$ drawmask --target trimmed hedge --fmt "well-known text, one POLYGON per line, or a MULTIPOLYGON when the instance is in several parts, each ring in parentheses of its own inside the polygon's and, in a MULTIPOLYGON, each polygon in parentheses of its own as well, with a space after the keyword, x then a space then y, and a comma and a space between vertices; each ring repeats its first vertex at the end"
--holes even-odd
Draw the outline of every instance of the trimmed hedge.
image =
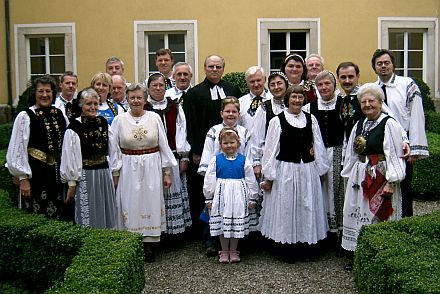
POLYGON ((12 130, 12 123, 7 123, 5 124, 1 124, 0 127, 0 149, 6 149, 9 143, 10 137, 12 130))
POLYGON ((18 190, 14 185, 12 181, 12 177, 8 170, 5 166, 6 160, 6 155, 7 151, 7 149, 0 150, 0 189, 3 189, 7 191, 13 202, 15 206, 17 206, 18 198, 17 200, 18 190))
POLYGON ((430 112, 425 113, 425 123, 426 131, 432 132, 438 134, 440 134, 440 113, 430 111, 430 112))
MULTIPOLYGON (((245 77, 245 73, 243 72, 232 72, 225 74, 222 78, 222 79, 227 81, 238 87, 243 94, 245 94, 249 92, 249 90, 246 83, 245 77)), ((241 97, 237 97, 235 98, 239 98, 241 97)))
POLYGON ((70 223, 50 220, 40 215, 28 214, 13 207, 6 191, 0 190, 0 275, 2 280, 19 287, 41 292, 50 287, 45 293, 140 293, 144 287, 144 263, 141 236, 127 232, 81 228, 70 223))
POLYGON ((354 262, 354 274, 356 283, 360 293, 440 293, 440 242, 440 211, 428 215, 417 217, 406 218, 396 222, 387 222, 363 227, 359 236, 354 262))

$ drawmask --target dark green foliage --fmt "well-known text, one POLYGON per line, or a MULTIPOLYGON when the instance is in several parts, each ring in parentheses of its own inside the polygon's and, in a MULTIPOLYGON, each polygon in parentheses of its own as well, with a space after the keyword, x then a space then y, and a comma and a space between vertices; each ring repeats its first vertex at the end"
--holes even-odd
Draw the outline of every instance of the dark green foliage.
MULTIPOLYGON (((228 73, 223 76, 223 79, 229 82, 238 87, 243 94, 248 93, 249 91, 246 82, 245 77, 245 73, 243 72, 230 72, 232 73, 228 73)), ((237 97, 235 98, 239 98, 241 97, 237 97)))
POLYGON ((6 190, 9 194, 9 195, 14 202, 15 206, 17 206, 17 202, 18 189, 13 185, 12 181, 12 177, 8 170, 5 166, 6 160, 6 156, 7 150, 5 149, 0 150, 0 189, 2 189, 6 190))
POLYGON ((430 112, 425 113, 425 117, 426 131, 432 132, 438 134, 440 134, 440 113, 430 111, 430 112))
POLYGON ((0 127, 0 149, 4 149, 8 146, 12 129, 12 125, 11 123, 7 123, 5 124, 1 124, 0 127))
POLYGON ((435 106, 433 101, 430 95, 430 89, 428 85, 421 79, 417 78, 413 78, 414 81, 418 86, 422 94, 423 106, 425 113, 431 111, 435 111, 435 106))
POLYGON ((26 110, 29 106, 29 98, 30 88, 28 87, 19 97, 19 99, 15 112, 16 116, 19 112, 26 110))

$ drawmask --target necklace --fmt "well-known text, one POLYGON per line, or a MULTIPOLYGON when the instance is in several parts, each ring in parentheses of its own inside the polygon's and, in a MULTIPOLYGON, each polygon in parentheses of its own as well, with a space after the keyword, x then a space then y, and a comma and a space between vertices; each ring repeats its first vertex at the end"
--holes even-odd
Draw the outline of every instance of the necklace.
POLYGON ((142 118, 143 114, 139 116, 134 116, 131 111, 130 114, 132 118, 135 122, 136 124, 140 124, 139 123, 142 118))

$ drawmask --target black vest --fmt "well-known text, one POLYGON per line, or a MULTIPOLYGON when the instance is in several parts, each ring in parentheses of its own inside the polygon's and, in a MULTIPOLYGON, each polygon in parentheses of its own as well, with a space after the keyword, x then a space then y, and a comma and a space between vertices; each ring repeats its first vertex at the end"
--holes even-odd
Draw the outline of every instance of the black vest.
MULTIPOLYGON (((387 116, 375 127, 363 136, 366 138, 366 147, 362 155, 384 154, 383 145, 384 139, 385 127, 387 120, 391 118, 390 116, 387 116)), ((364 119, 359 120, 356 131, 356 137, 362 133, 363 124, 366 118, 362 118, 364 119)))
POLYGON ((348 142, 349 137, 351 133, 352 129, 356 123, 358 121, 362 118, 365 118, 365 116, 361 110, 360 104, 358 99, 356 95, 348 95, 343 98, 341 105, 340 114, 341 112, 341 118, 344 124, 345 133, 345 137, 348 142))
POLYGON ((270 99, 265 101, 264 101, 261 106, 262 106, 266 113, 266 121, 265 130, 265 134, 267 134, 267 131, 270 120, 274 117, 275 117, 275 113, 273 112, 272 105, 272 100, 270 99))

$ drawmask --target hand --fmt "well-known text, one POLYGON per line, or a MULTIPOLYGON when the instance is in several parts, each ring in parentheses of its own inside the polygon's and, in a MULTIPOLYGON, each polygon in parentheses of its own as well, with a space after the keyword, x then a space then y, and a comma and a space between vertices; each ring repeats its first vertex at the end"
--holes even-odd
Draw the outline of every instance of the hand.
POLYGON ((212 209, 212 202, 208 202, 207 201, 206 206, 209 210, 212 209))
POLYGON ((186 172, 188 167, 188 161, 182 161, 182 159, 179 163, 179 173, 182 174, 186 172))
POLYGON ((420 159, 420 156, 418 155, 410 155, 407 160, 409 163, 413 163, 420 159))
POLYGON ((114 187, 115 189, 116 190, 118 186, 119 176, 113 176, 114 187))
POLYGON ((171 187, 172 183, 171 175, 164 175, 163 180, 163 181, 164 188, 168 188, 167 189, 171 187))
POLYGON ((253 167, 254 173, 257 180, 261 178, 261 165, 257 165, 253 167))
POLYGON ((408 143, 404 142, 403 145, 403 155, 400 157, 406 160, 409 158, 410 154, 410 147, 408 143))
POLYGON ((382 196, 384 197, 388 197, 392 196, 394 191, 393 186, 389 183, 388 183, 384 186, 382 196))
POLYGON ((256 203, 252 201, 249 201, 248 204, 248 209, 254 209, 256 207, 256 203))
POLYGON ((201 156, 202 155, 192 154, 192 160, 195 165, 199 165, 200 164, 201 156))
POLYGON ((74 200, 76 191, 76 186, 69 186, 68 189, 66 197, 65 204, 69 204, 74 200))
POLYGON ((28 179, 24 179, 20 181, 19 188, 22 196, 26 198, 30 198, 31 196, 31 187, 30 183, 28 179))
POLYGON ((261 182, 260 186, 263 190, 264 191, 266 192, 271 190, 273 181, 269 180, 264 180, 266 181, 261 182))

